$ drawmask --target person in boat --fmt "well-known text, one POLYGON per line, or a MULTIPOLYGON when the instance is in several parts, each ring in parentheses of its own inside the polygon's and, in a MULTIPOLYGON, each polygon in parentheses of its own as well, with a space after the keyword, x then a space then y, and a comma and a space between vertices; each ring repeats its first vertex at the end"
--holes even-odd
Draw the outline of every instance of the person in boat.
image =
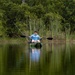
POLYGON ((37 32, 38 31, 34 31, 34 32, 35 33, 30 36, 31 42, 40 42, 40 38, 41 39, 37 32))

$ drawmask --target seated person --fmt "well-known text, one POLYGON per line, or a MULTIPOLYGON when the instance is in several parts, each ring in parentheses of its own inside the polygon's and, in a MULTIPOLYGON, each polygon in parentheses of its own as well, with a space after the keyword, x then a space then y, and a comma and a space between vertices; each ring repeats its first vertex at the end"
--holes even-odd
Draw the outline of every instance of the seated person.
POLYGON ((40 42, 40 37, 37 32, 38 31, 34 31, 34 32, 35 33, 30 36, 31 42, 40 42))

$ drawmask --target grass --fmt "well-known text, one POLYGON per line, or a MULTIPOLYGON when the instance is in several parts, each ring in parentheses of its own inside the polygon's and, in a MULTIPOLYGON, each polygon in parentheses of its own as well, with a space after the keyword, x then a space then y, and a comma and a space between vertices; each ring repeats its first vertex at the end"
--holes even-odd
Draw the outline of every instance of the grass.
POLYGON ((25 43, 27 40, 26 39, 18 38, 0 38, 0 44, 18 44, 25 43))
MULTIPOLYGON (((52 41, 55 43, 58 42, 58 43, 61 42, 59 43, 63 42, 67 42, 67 41, 71 42, 75 42, 75 35, 73 34, 69 35, 69 34, 64 35, 66 34, 64 33, 56 35, 54 35, 50 36, 54 38, 53 39, 52 41)), ((8 38, 4 37, 2 38, 1 36, 0 40, 0 44, 19 44, 28 42, 28 39, 26 38, 8 38)), ((42 42, 45 42, 50 40, 43 39, 42 42)), ((50 37, 49 36, 49 35, 46 34, 46 36, 50 37)))

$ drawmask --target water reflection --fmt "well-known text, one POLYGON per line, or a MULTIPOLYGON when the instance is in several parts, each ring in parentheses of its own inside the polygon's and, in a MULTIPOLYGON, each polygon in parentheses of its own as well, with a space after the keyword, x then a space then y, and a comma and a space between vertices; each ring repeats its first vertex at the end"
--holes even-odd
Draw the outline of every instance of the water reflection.
POLYGON ((28 48, 27 46, 23 45, 4 45, 0 46, 0 75, 75 75, 75 70, 74 72, 75 68, 75 45, 72 44, 71 46, 70 43, 65 43, 67 44, 48 44, 44 45, 41 49, 33 48, 28 48))
POLYGON ((19 64, 17 63, 18 59, 22 56, 22 51, 21 50, 22 48, 19 46, 18 45, 7 45, 7 49, 6 49, 6 52, 4 56, 4 60, 5 62, 4 61, 5 69, 6 69, 6 72, 12 72, 12 70, 16 69, 16 66, 19 64), (17 63, 17 64, 16 64, 17 63))
POLYGON ((38 62, 40 57, 40 49, 36 48, 32 48, 28 49, 30 50, 30 57, 31 61, 38 62))

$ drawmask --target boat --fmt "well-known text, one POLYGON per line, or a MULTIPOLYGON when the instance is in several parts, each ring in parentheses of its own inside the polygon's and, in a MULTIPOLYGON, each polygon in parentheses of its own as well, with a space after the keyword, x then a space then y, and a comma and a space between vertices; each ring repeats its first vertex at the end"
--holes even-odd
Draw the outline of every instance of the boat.
POLYGON ((42 47, 42 43, 41 42, 37 42, 35 43, 31 42, 30 44, 29 42, 29 46, 32 48, 41 48, 42 47))

